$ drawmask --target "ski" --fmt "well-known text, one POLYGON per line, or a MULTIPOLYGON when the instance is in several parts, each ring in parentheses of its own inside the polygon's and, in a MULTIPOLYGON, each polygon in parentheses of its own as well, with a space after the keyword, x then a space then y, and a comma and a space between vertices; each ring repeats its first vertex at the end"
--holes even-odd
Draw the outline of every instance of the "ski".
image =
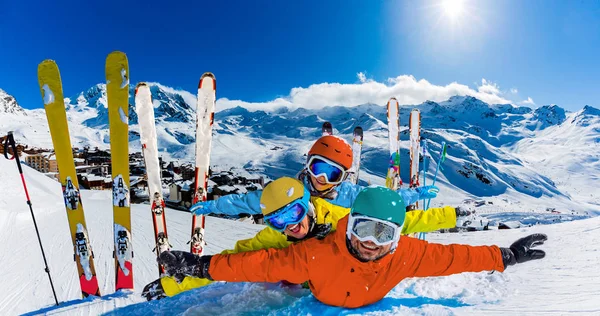
POLYGON ((400 162, 399 139, 399 104, 396 98, 391 97, 387 104, 388 131, 389 149, 389 164, 386 179, 386 187, 396 191, 402 184, 400 173, 400 162))
POLYGON ((332 124, 328 121, 327 121, 323 123, 322 128, 322 136, 324 136, 333 135, 333 131, 332 124))
POLYGON ((110 138, 112 178, 114 237, 114 248, 113 257, 115 261, 115 291, 122 289, 133 289, 133 271, 132 266, 133 252, 131 240, 131 218, 130 214, 129 175, 128 113, 129 101, 129 70, 127 57, 124 53, 116 51, 109 54, 106 60, 105 68, 106 78, 110 138))
POLYGON ((350 176, 350 181, 355 184, 358 184, 359 178, 360 164, 362 147, 363 139, 363 130, 360 126, 356 126, 354 130, 353 135, 353 141, 352 145, 353 155, 352 172, 350 176))
MULTIPOLYGON (((198 87, 196 114, 197 118, 196 124, 195 183, 193 199, 193 205, 198 201, 207 201, 207 187, 209 176, 209 168, 212 138, 212 129, 214 117, 216 94, 216 79, 213 73, 207 72, 201 76, 198 87)), ((206 243, 204 239, 205 216, 192 215, 192 224, 191 237, 189 241, 191 252, 200 256, 204 254, 204 248, 206 243)))
POLYGON ((420 111, 417 109, 413 109, 410 114, 409 126, 410 134, 410 180, 409 187, 414 188, 419 186, 419 165, 420 155, 419 151, 420 143, 420 125, 421 121, 420 116, 420 111))
POLYGON ((57 64, 52 60, 46 60, 38 65, 38 80, 42 96, 59 171, 59 176, 73 245, 74 253, 74 260, 76 264, 83 298, 91 295, 100 296, 98 282, 95 270, 93 253, 87 229, 74 162, 66 114, 60 74, 57 64))
MULTIPOLYGON (((150 87, 144 83, 140 83, 136 86, 135 93, 135 100, 136 112, 138 116, 138 122, 140 130, 140 138, 147 176, 149 196, 151 207, 155 239, 155 246, 152 251, 156 252, 157 257, 164 251, 169 251, 171 246, 168 240, 165 212, 165 204, 162 192, 161 171, 159 162, 156 130, 155 123, 154 108, 152 103, 150 87)), ((160 274, 164 273, 163 267, 159 265, 158 268, 160 274)))

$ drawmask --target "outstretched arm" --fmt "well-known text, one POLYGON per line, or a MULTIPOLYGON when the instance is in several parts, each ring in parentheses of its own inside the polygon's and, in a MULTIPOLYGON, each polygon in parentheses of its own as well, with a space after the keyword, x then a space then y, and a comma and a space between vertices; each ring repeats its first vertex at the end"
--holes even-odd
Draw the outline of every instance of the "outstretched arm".
POLYGON ((307 254, 306 254, 307 242, 293 244, 286 248, 278 249, 268 249, 228 255, 217 255, 213 256, 210 262, 209 274, 212 279, 221 281, 238 282, 277 282, 283 280, 299 284, 309 279, 307 254))
POLYGON ((265 249, 234 254, 219 254, 211 256, 198 256, 188 252, 172 250, 162 252, 157 260, 165 269, 168 276, 192 276, 211 280, 235 282, 277 282, 283 280, 299 284, 309 279, 307 252, 311 239, 305 242, 294 244, 286 248, 278 249, 265 249))
POLYGON ((435 186, 430 185, 428 186, 424 186, 415 188, 405 189, 398 189, 397 191, 402 197, 404 201, 406 206, 414 204, 419 200, 428 199, 432 199, 436 197, 438 192, 439 192, 439 188, 435 186))
POLYGON ((251 214, 261 214, 262 212, 260 208, 260 197, 263 191, 252 191, 245 194, 232 194, 224 196, 216 200, 212 200, 204 202, 198 202, 190 207, 190 211, 196 215, 206 215, 211 213, 224 215, 237 216, 242 213, 251 214))
POLYGON ((455 244, 448 245, 436 244, 424 242, 425 248, 421 259, 413 276, 420 277, 439 276, 443 276, 466 272, 475 272, 496 270, 501 272, 505 269, 500 248, 496 246, 474 246, 455 244))
POLYGON ((446 228, 452 228, 456 226, 456 213, 454 208, 447 206, 440 208, 431 208, 426 211, 418 210, 407 212, 404 224, 402 230, 402 234, 408 234, 420 232, 428 232, 446 228))
POLYGON ((546 234, 533 234, 528 236, 521 238, 515 242, 508 248, 500 248, 497 246, 473 246, 453 244, 449 245, 431 244, 423 241, 425 247, 413 276, 421 277, 434 276, 442 276, 465 272, 477 272, 489 270, 495 270, 503 272, 508 266, 533 260, 541 259, 545 257, 545 252, 541 250, 532 248, 543 244, 547 239, 546 234))
POLYGON ((283 248, 289 246, 292 242, 287 241, 287 237, 283 234, 270 228, 271 227, 265 227, 264 229, 257 233, 254 237, 247 239, 237 241, 233 250, 225 250, 220 253, 223 254, 231 254, 252 251, 263 249, 276 248, 276 249, 283 248))

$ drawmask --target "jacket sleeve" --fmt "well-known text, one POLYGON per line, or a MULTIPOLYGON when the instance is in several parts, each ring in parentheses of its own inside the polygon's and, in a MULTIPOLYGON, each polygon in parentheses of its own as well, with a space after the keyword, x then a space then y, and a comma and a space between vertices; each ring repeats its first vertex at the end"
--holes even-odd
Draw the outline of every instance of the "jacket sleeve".
POLYGON ((245 194, 232 194, 221 197, 216 200, 212 200, 204 202, 199 202, 191 206, 190 211, 196 215, 205 215, 210 213, 228 215, 233 216, 237 216, 242 213, 253 214, 261 214, 262 212, 260 208, 260 198, 262 191, 252 191, 245 194))
POLYGON ((416 261, 417 266, 413 276, 416 277, 443 276, 466 272, 475 272, 496 270, 502 272, 505 270, 500 249, 496 246, 475 246, 456 244, 446 245, 430 243, 423 241, 418 241, 422 244, 420 258, 416 261))
POLYGON ((445 228, 452 228, 456 226, 456 214, 455 209, 449 206, 446 206, 442 208, 430 208, 428 211, 418 210, 407 212, 404 224, 402 230, 402 234, 408 234, 420 232, 429 232, 445 228))
POLYGON ((235 245, 234 250, 225 250, 220 253, 223 254, 232 254, 271 248, 275 248, 277 249, 287 247, 292 243, 287 240, 285 235, 274 230, 269 227, 266 227, 255 235, 253 238, 238 241, 235 245))
POLYGON ((309 279, 307 250, 315 239, 311 239, 304 242, 293 244, 286 248, 278 249, 266 249, 255 251, 227 255, 219 254, 212 257, 210 264, 209 273, 212 279, 220 281, 237 282, 277 282, 283 280, 293 283, 300 284, 309 279))
POLYGON ((411 189, 401 189, 397 190, 397 193, 401 195, 404 201, 406 206, 412 205, 412 204, 416 203, 419 199, 419 193, 415 191, 417 190, 411 189))
POLYGON ((332 200, 327 199, 327 201, 331 202, 332 204, 340 206, 344 208, 350 208, 355 199, 358 194, 364 187, 360 186, 361 185, 354 184, 348 181, 344 181, 336 188, 337 196, 332 200))

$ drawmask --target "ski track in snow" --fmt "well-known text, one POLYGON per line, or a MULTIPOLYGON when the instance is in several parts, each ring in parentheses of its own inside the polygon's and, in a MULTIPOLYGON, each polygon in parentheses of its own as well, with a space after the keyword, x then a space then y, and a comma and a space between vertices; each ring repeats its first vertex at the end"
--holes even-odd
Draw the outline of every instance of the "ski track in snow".
MULTIPOLYGON (((114 292, 115 267, 112 253, 114 249, 111 191, 81 191, 91 245, 95 255, 96 270, 103 297, 81 299, 66 214, 59 184, 27 167, 24 170, 50 269, 61 306, 55 307, 29 211, 14 162, 0 159, 0 174, 3 196, 0 200, 0 237, 4 240, 0 245, 0 278, 4 286, 0 288, 0 314, 95 315, 105 313, 120 315, 145 315, 159 313, 186 315, 205 314, 235 315, 242 313, 249 315, 311 314, 316 315, 388 315, 392 314, 413 315, 432 314, 441 315, 502 314, 528 315, 537 313, 600 315, 600 302, 597 298, 600 287, 600 276, 597 265, 600 259, 600 217, 549 225, 540 225, 521 229, 453 234, 427 234, 428 240, 441 243, 496 244, 507 247, 518 238, 534 232, 546 233, 550 238, 542 248, 548 253, 546 259, 509 267, 506 273, 467 273, 446 277, 404 280, 378 303, 358 309, 349 310, 327 306, 317 301, 308 290, 282 287, 276 284, 218 283, 170 298, 148 303, 139 294, 144 285, 158 278, 150 209, 148 204, 132 205, 132 224, 134 291, 114 292)), ((207 254, 213 254, 232 247, 237 240, 250 237, 264 226, 208 217, 206 226, 207 254)), ((166 209, 168 233, 174 249, 188 250, 192 216, 188 213, 166 209)), ((544 218, 543 212, 534 215, 544 218)))

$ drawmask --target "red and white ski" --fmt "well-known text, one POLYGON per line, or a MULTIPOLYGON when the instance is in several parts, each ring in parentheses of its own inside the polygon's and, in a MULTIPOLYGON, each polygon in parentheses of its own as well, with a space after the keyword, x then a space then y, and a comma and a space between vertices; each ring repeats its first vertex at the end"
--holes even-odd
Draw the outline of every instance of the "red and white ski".
MULTIPOLYGON (((142 151, 144 158, 146 170, 151 210, 155 235, 155 252, 158 257, 163 251, 169 251, 171 247, 168 240, 165 212, 165 204, 162 192, 161 171, 159 162, 154 110, 151 97, 151 92, 149 86, 144 83, 140 83, 136 86, 135 95, 136 110, 138 117, 138 122, 140 129, 140 138, 142 145, 142 151)), ((159 273, 164 273, 163 267, 159 265, 159 273)))
POLYGON ((419 151, 420 145, 420 123, 421 125, 420 111, 417 109, 413 109, 410 114, 409 128, 410 130, 410 182, 409 187, 414 188, 419 186, 419 167, 420 155, 419 151))
MULTIPOLYGON (((196 134, 195 183, 193 204, 198 202, 207 200, 207 187, 209 176, 209 168, 212 138, 212 129, 214 116, 216 97, 216 79, 213 73, 207 72, 201 76, 198 87, 196 134)), ((192 222, 191 238, 189 242, 192 254, 203 255, 204 249, 206 243, 204 239, 205 217, 201 215, 193 215, 192 222)))
POLYGON ((399 189, 402 185, 402 181, 400 173, 399 129, 399 104, 396 98, 391 97, 387 104, 388 133, 389 151, 390 158, 386 179, 386 187, 395 190, 399 189))
POLYGON ((363 141, 363 130, 360 126, 356 126, 353 132, 353 141, 352 145, 353 157, 353 161, 351 170, 352 170, 350 177, 350 181, 355 184, 358 184, 361 158, 361 154, 363 141))

